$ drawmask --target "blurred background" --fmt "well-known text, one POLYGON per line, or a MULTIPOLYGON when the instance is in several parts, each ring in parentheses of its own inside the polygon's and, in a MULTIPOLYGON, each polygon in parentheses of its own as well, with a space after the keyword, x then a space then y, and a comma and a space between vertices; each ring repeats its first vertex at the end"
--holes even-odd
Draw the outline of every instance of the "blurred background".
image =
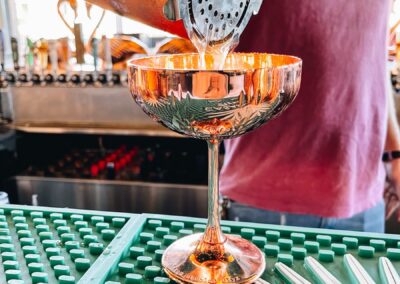
MULTIPOLYGON (((187 41, 91 5, 82 0, 73 1, 65 0, 7 0, 0 2, 0 152, 0 191, 8 193, 8 200, 13 203, 132 212, 148 212, 195 216, 206 216, 207 153, 205 144, 178 135, 155 123, 138 108, 131 97, 127 85, 126 61, 130 58, 154 54, 166 54, 186 52, 194 52, 193 46, 187 41)), ((0 202, 7 202, 4 193, 0 202)))

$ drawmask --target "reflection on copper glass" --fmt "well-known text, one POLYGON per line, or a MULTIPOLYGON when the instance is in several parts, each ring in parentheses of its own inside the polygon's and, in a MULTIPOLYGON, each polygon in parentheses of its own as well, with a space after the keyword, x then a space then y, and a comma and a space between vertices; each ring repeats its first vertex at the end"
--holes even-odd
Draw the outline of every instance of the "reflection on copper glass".
MULTIPOLYGON (((185 135, 206 140, 208 144, 209 168, 209 178, 208 223, 204 234, 196 234, 184 237, 170 245, 163 255, 162 264, 166 273, 174 280, 180 283, 249 283, 260 277, 266 267, 263 253, 249 241, 233 235, 224 235, 221 230, 218 197, 218 151, 220 142, 224 139, 236 137, 254 129, 278 115, 293 101, 299 90, 301 77, 301 60, 297 57, 278 55, 245 53, 229 55, 222 70, 200 70, 199 55, 193 54, 153 57, 131 60, 129 78, 131 94, 137 103, 149 116, 172 130, 185 135)), ((206 61, 213 59, 206 56, 206 61)))
POLYGON ((212 72, 200 72, 193 75, 193 96, 198 98, 207 99, 220 99, 224 98, 227 94, 226 95, 227 88, 226 86, 228 82, 228 76, 221 74, 216 74, 212 72))

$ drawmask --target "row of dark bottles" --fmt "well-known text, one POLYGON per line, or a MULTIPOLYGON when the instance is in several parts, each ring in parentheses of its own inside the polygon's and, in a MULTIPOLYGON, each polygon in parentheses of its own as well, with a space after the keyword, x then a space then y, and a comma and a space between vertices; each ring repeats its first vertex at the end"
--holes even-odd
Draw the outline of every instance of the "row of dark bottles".
POLYGON ((73 150, 54 161, 44 165, 30 165, 24 174, 32 176, 84 179, 115 180, 124 181, 139 181, 169 183, 192 184, 207 184, 207 162, 206 157, 193 152, 170 150, 157 144, 148 147, 130 146, 122 145, 116 149, 109 150, 105 149, 87 149, 73 150))
POLYGON ((16 37, 5 38, 0 27, 0 81, 3 81, 3 87, 8 85, 21 86, 35 86, 39 85, 44 86, 65 86, 70 87, 77 86, 81 87, 88 86, 104 86, 125 85, 127 81, 125 69, 113 69, 112 55, 110 43, 110 39, 103 37, 102 44, 103 54, 99 53, 100 41, 94 37, 90 43, 91 54, 86 54, 93 59, 93 64, 85 64, 85 50, 77 48, 75 53, 76 63, 71 62, 71 57, 73 54, 70 49, 70 44, 69 39, 63 38, 56 40, 49 40, 42 38, 38 40, 34 41, 28 38, 23 43, 19 42, 16 37), (8 39, 10 43, 11 50, 7 51, 12 54, 13 69, 6 68, 4 52, 8 39), (25 62, 20 66, 20 44, 24 45, 25 54, 24 55, 25 62))
POLYGON ((8 72, 2 75, 4 81, 8 83, 8 85, 19 86, 65 86, 69 87, 73 86, 77 87, 96 86, 94 87, 111 86, 118 86, 122 85, 126 87, 128 78, 125 73, 99 73, 91 72, 75 73, 71 75, 63 73, 55 75, 50 73, 43 75, 34 73, 32 75, 25 73, 8 72))

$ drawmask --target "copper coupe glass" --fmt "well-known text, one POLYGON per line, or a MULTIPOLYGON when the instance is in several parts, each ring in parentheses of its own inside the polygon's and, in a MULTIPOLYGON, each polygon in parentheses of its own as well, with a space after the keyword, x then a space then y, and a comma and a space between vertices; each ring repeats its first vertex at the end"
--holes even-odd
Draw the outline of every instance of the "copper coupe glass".
POLYGON ((251 283, 261 276, 265 268, 264 254, 252 243, 237 236, 225 235, 221 232, 220 221, 218 178, 218 152, 220 142, 224 139, 238 136, 258 127, 281 113, 293 100, 297 94, 300 86, 302 62, 298 57, 281 55, 250 53, 232 53, 227 58, 222 71, 209 69, 214 63, 212 57, 206 56, 205 60, 207 69, 200 68, 201 61, 199 55, 195 54, 150 57, 132 60, 129 65, 129 76, 130 90, 137 104, 154 120, 179 133, 193 137, 206 140, 208 144, 209 170, 208 211, 208 223, 204 234, 195 234, 181 238, 168 247, 162 258, 162 264, 169 277, 180 283, 251 283))

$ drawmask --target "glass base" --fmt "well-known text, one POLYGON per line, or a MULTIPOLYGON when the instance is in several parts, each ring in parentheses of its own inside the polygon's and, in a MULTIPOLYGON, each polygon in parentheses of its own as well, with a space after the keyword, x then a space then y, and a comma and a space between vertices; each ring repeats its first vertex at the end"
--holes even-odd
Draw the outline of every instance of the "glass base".
POLYGON ((171 244, 163 254, 162 263, 164 270, 170 278, 179 283, 189 283, 200 284, 219 283, 223 284, 234 283, 252 283, 260 277, 265 268, 265 261, 263 253, 252 243, 240 237, 226 234, 224 243, 214 244, 199 242, 202 238, 203 234, 196 234, 184 237, 171 244))

